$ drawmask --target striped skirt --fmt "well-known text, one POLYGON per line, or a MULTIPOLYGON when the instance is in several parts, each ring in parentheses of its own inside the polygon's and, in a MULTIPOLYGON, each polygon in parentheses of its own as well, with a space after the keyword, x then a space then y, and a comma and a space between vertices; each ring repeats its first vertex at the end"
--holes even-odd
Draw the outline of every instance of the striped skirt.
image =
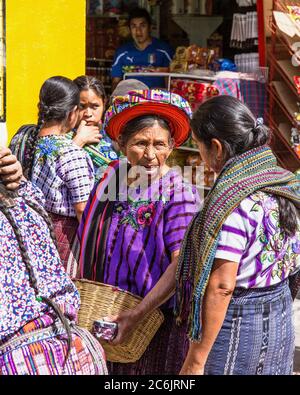
POLYGON ((57 247, 63 266, 67 271, 67 264, 70 253, 71 247, 75 238, 78 226, 78 222, 76 218, 70 217, 61 216, 53 213, 49 213, 53 223, 54 229, 55 234, 57 242, 57 247))
POLYGON ((70 354, 65 363, 65 358, 67 351, 67 338, 65 330, 60 322, 54 322, 48 314, 36 320, 32 321, 23 327, 18 333, 13 335, 10 339, 4 342, 0 343, 0 375, 103 375, 107 374, 107 370, 104 352, 99 342, 86 330, 71 324, 72 340, 70 354), (52 320, 52 325, 48 325, 52 320))
POLYGON ((246 290, 237 288, 234 292, 222 327, 207 360, 205 367, 205 374, 210 375, 288 375, 292 374, 294 350, 294 329, 292 319, 292 299, 287 279, 278 285, 267 288, 253 289, 246 290))

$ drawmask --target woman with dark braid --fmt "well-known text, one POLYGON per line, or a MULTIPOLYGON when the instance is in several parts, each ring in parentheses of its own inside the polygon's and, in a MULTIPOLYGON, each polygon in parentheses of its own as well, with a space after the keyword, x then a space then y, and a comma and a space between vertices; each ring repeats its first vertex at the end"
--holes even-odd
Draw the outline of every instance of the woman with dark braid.
POLYGON ((0 312, 0 375, 99 375, 107 373, 104 352, 98 341, 91 336, 89 332, 76 326, 75 323, 80 301, 78 292, 63 268, 55 244, 55 238, 48 215, 43 206, 44 198, 41 192, 29 182, 23 179, 17 192, 9 192, 2 181, 15 189, 19 182, 15 175, 21 168, 14 163, 16 158, 11 158, 10 151, 0 149, 0 312), (10 181, 16 181, 13 186, 10 181))
POLYGON ((229 96, 218 96, 203 103, 193 115, 192 123, 193 137, 198 146, 202 159, 219 174, 215 184, 206 199, 202 211, 195 216, 182 244, 177 271, 177 316, 183 317, 185 303, 190 301, 190 347, 180 374, 237 375, 288 375, 292 373, 294 349, 294 329, 292 319, 292 301, 300 288, 300 182, 294 174, 278 166, 276 159, 268 145, 270 139, 269 130, 260 118, 256 120, 248 108, 241 101, 229 96), (186 286, 191 282, 192 289, 186 286))
POLYGON ((52 77, 45 81, 41 88, 39 98, 39 120, 37 124, 41 125, 35 145, 32 160, 31 181, 42 191, 45 197, 45 208, 49 212, 53 222, 60 256, 63 264, 66 265, 70 250, 70 246, 74 237, 83 211, 94 183, 94 170, 92 161, 87 153, 70 139, 66 137, 66 133, 73 129, 77 123, 79 114, 80 93, 75 83, 66 77, 52 77))

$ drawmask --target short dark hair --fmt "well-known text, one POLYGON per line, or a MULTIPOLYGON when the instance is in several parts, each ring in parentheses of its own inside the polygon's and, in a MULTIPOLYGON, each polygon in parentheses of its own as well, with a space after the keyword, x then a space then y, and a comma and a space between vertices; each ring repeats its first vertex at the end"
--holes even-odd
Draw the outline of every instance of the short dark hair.
POLYGON ((130 11, 128 19, 128 24, 130 27, 131 20, 137 18, 144 18, 150 26, 152 23, 151 17, 150 15, 146 9, 142 8, 135 8, 130 11))

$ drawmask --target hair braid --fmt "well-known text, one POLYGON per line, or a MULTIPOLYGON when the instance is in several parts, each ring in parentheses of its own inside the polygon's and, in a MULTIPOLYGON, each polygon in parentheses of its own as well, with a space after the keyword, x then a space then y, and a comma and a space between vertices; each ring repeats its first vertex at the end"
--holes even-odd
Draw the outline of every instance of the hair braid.
MULTIPOLYGON (((71 345, 72 339, 70 326, 68 321, 57 304, 49 298, 39 295, 38 282, 36 277, 32 266, 30 262, 30 258, 27 251, 21 232, 16 223, 13 216, 10 211, 8 207, 5 205, 5 201, 0 201, 0 208, 3 213, 6 217, 10 224, 15 234, 19 247, 21 253, 22 259, 25 265, 29 275, 29 282, 35 293, 36 299, 43 302, 52 308, 62 323, 67 333, 67 353, 64 362, 63 367, 64 367, 70 354, 71 349, 71 345)), ((51 236, 53 239, 54 234, 52 226, 50 219, 44 209, 40 207, 36 204, 32 202, 28 202, 25 198, 26 203, 34 210, 45 219, 46 223, 52 228, 52 232, 50 229, 51 236)))

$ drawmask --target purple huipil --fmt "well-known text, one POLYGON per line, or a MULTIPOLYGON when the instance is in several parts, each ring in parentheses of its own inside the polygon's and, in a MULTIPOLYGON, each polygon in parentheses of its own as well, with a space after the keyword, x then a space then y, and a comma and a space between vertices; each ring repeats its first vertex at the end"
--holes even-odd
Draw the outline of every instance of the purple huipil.
POLYGON ((195 187, 184 182, 181 176, 175 170, 170 170, 167 174, 155 182, 148 188, 141 191, 128 188, 128 199, 122 201, 122 196, 126 196, 126 187, 121 186, 119 202, 116 202, 107 240, 104 273, 104 282, 111 285, 115 285, 123 289, 143 297, 153 288, 166 270, 171 261, 171 254, 179 249, 186 230, 194 215, 200 209, 200 198, 195 187), (134 195, 134 199, 130 198, 134 195))

